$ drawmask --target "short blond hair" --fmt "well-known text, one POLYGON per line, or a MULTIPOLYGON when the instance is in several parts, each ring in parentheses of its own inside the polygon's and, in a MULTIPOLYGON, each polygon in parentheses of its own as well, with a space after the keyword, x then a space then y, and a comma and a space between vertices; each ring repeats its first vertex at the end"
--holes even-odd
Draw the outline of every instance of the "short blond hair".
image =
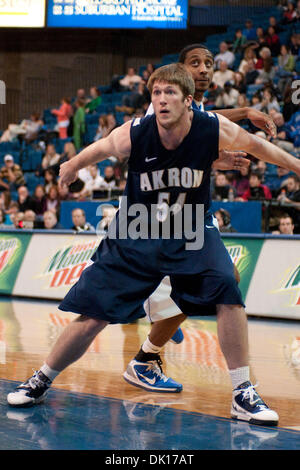
POLYGON ((194 95, 195 90, 195 86, 194 81, 190 73, 186 69, 182 63, 176 63, 163 66, 155 70, 150 77, 147 86, 151 94, 152 94, 153 87, 155 82, 166 82, 172 84, 178 85, 182 92, 185 99, 189 95, 194 95))

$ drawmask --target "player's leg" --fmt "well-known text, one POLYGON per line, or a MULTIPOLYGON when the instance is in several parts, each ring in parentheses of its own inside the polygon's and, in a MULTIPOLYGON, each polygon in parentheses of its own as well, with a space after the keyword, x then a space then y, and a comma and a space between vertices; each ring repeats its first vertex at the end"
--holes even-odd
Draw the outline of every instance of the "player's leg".
POLYGON ((272 426, 277 425, 279 419, 277 413, 269 408, 256 391, 255 386, 251 383, 250 376, 248 350, 248 327, 246 314, 244 308, 240 305, 217 305, 217 322, 219 343, 228 366, 233 388, 231 412, 232 418, 247 421, 252 424, 268 425, 272 426))
POLYGON ((42 367, 30 378, 25 382, 18 386, 15 392, 9 393, 7 397, 8 403, 13 406, 29 406, 39 403, 44 400, 51 385, 53 380, 67 367, 79 359, 86 351, 99 332, 104 329, 108 322, 95 318, 82 315, 77 318, 66 327, 58 339, 42 367))

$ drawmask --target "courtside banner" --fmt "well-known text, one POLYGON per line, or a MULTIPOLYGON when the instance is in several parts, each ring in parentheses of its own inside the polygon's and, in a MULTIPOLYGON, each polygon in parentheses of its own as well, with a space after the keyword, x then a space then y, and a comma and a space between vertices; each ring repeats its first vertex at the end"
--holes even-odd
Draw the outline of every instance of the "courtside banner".
POLYGON ((256 264, 257 260, 259 257, 264 241, 263 239, 232 238, 227 238, 222 240, 223 241, 232 260, 239 272, 240 276, 240 280, 239 287, 242 293, 244 301, 245 302, 249 286, 256 264))
POLYGON ((12 294, 15 282, 21 265, 29 243, 32 235, 27 233, 10 232, 6 233, 1 232, 0 235, 0 294, 12 294))
POLYGON ((265 241, 256 265, 247 294, 246 303, 246 312, 249 314, 292 319, 300 319, 300 244, 299 240, 288 240, 270 239, 265 241))
POLYGON ((27 250, 22 267, 19 272, 13 291, 13 295, 22 296, 30 296, 39 298, 58 299, 62 299, 79 278, 83 270, 91 263, 90 259, 96 250, 102 238, 100 236, 65 234, 35 234, 32 238, 27 250))

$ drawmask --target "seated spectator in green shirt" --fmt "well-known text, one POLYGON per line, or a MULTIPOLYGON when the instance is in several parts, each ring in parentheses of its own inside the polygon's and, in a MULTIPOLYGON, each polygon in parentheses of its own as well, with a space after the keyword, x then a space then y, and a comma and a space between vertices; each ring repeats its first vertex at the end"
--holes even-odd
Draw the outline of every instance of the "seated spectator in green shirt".
POLYGON ((85 106, 85 109, 86 113, 91 113, 95 112, 97 108, 101 103, 102 102, 101 93, 99 89, 95 86, 94 86, 90 88, 90 94, 91 98, 85 106))

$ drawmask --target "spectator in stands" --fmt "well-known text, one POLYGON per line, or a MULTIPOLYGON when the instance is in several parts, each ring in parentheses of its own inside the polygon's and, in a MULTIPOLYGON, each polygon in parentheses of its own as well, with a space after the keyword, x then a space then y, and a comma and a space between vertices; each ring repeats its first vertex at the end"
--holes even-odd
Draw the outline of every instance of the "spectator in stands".
POLYGON ((231 225, 231 218, 230 213, 226 210, 222 208, 218 209, 214 214, 217 219, 219 227, 219 231, 225 233, 230 233, 237 232, 235 228, 231 225))
POLYGON ((73 138, 75 147, 78 152, 82 147, 83 145, 83 138, 85 131, 85 101, 81 99, 78 99, 75 104, 76 110, 74 114, 73 121, 73 138))
POLYGON ((277 199, 283 203, 290 205, 286 209, 294 221, 294 232, 299 234, 300 230, 300 180, 298 176, 293 174, 289 176, 283 186, 279 195, 277 199))
POLYGON ((85 105, 85 112, 88 113, 92 114, 93 113, 97 110, 97 108, 101 103, 102 101, 101 92, 98 87, 94 86, 90 88, 90 99, 88 99, 86 104, 85 105))
POLYGON ((114 170, 113 166, 106 166, 104 170, 104 176, 101 189, 111 189, 116 188, 117 184, 114 172, 114 170))
POLYGON ((299 42, 299 35, 295 33, 293 34, 292 34, 288 41, 288 44, 287 44, 291 51, 291 54, 296 57, 298 56, 299 52, 299 47, 300 49, 299 42))
POLYGON ((228 178, 226 174, 221 172, 216 173, 214 189, 212 195, 213 200, 225 200, 234 199, 235 195, 235 188, 231 185, 230 184, 228 178), (232 197, 230 197, 230 194, 232 194, 232 197))
POLYGON ((300 19, 300 0, 298 0, 296 6, 296 21, 299 21, 300 19))
POLYGON ((51 112, 53 114, 57 117, 57 126, 59 134, 59 138, 62 139, 66 139, 68 136, 67 130, 70 123, 70 117, 72 116, 73 112, 70 99, 66 97, 63 97, 61 101, 61 106, 57 109, 52 109, 51 112))
POLYGON ((240 63, 239 66, 238 71, 244 74, 245 75, 249 61, 255 62, 253 63, 256 64, 257 60, 256 54, 253 48, 253 47, 250 46, 245 49, 243 58, 240 63))
POLYGON ((267 30, 267 33, 265 38, 267 43, 267 47, 269 47, 271 51, 271 55, 274 57, 278 56, 280 52, 280 39, 278 35, 279 34, 276 34, 274 27, 270 26, 269 26, 267 30))
POLYGON ((94 142, 97 141, 102 138, 107 136, 108 134, 108 125, 107 116, 106 114, 102 114, 99 118, 99 125, 96 132, 94 139, 94 142))
POLYGON ((272 144, 273 143, 284 150, 288 152, 295 152, 295 148, 290 134, 290 130, 289 126, 285 123, 284 118, 282 113, 275 112, 272 115, 273 120, 277 127, 277 138, 272 140, 272 144))
POLYGON ((39 184, 35 187, 35 188, 33 196, 35 207, 34 211, 37 216, 42 216, 46 210, 46 195, 45 190, 43 185, 39 184))
POLYGON ((206 107, 208 106, 212 108, 214 107, 216 99, 222 91, 222 87, 213 82, 212 81, 208 88, 209 89, 205 91, 204 96, 204 102, 206 107))
POLYGON ((272 199, 272 195, 270 189, 265 185, 263 185, 261 181, 262 179, 261 173, 258 171, 251 171, 249 179, 249 189, 245 191, 242 195, 242 199, 245 201, 254 200, 262 200, 266 199, 268 200, 272 199))
POLYGON ((242 33, 247 39, 247 41, 255 40, 256 38, 256 30, 253 26, 253 23, 251 19, 247 19, 245 22, 245 27, 242 31, 242 33))
POLYGON ((259 52, 259 56, 256 62, 256 67, 258 70, 262 70, 264 68, 264 64, 266 60, 268 65, 269 62, 272 57, 271 54, 271 50, 267 47, 263 47, 259 52))
POLYGON ((60 202, 65 201, 69 201, 73 199, 72 193, 70 193, 69 188, 67 185, 60 185, 58 186, 58 190, 59 198, 60 202))
POLYGON ((277 176, 276 180, 273 184, 272 191, 276 197, 277 197, 281 190, 286 184, 288 179, 293 173, 286 169, 281 167, 277 166, 276 170, 277 172, 277 176))
POLYGON ((48 169, 57 165, 60 160, 61 156, 57 152, 54 144, 48 144, 46 148, 46 152, 42 160, 41 166, 43 171, 47 170, 48 169))
POLYGON ((46 170, 44 176, 44 182, 45 180, 44 186, 46 194, 48 194, 52 186, 56 186, 57 184, 57 178, 55 173, 53 169, 51 168, 50 168, 46 170))
POLYGON ((108 113, 107 116, 107 121, 108 125, 107 134, 108 135, 118 126, 115 115, 112 113, 108 113))
POLYGON ((36 215, 34 211, 30 210, 26 210, 24 214, 23 223, 23 224, 22 228, 27 229, 31 229, 38 228, 38 224, 36 219, 36 215))
POLYGON ((88 231, 91 232, 95 232, 95 228, 88 222, 86 220, 86 215, 84 210, 80 208, 75 208, 77 209, 72 210, 72 220, 73 224, 72 229, 73 230, 77 232, 84 232, 88 231))
POLYGON ((257 47, 255 48, 257 53, 259 53, 262 48, 267 46, 266 37, 266 35, 263 28, 261 27, 257 27, 256 32, 257 40, 256 38, 257 47))
POLYGON ((224 41, 222 41, 219 45, 219 54, 216 55, 214 60, 215 62, 215 68, 220 70, 220 66, 221 62, 226 62, 229 69, 232 68, 235 60, 235 56, 234 53, 229 50, 228 44, 224 41))
POLYGON ((252 96, 250 105, 251 107, 260 111, 262 107, 262 99, 261 94, 258 90, 258 92, 254 93, 254 95, 252 96))
POLYGON ((49 192, 46 196, 46 211, 53 211, 57 214, 59 214, 60 208, 60 201, 58 191, 58 187, 53 185, 52 185, 49 190, 49 192))
POLYGON ((246 91, 247 91, 244 74, 238 71, 234 73, 234 81, 233 85, 236 90, 240 93, 246 93, 246 91))
POLYGON ((58 221, 56 213, 53 211, 46 211, 43 216, 44 226, 45 229, 50 230, 61 230, 65 228, 58 222, 58 221))
POLYGON ((100 175, 98 165, 96 164, 88 167, 88 170, 90 174, 90 179, 86 182, 84 187, 82 191, 81 192, 82 197, 91 197, 93 192, 94 191, 102 188, 104 182, 104 178, 100 175))
POLYGON ((292 1, 288 1, 287 4, 287 8, 285 12, 284 10, 282 22, 284 24, 288 24, 292 23, 296 21, 296 17, 297 15, 294 2, 292 1))
POLYGON ((283 28, 279 25, 276 17, 272 15, 272 16, 269 17, 269 26, 271 26, 275 29, 274 30, 276 33, 277 34, 283 31, 283 28))
POLYGON ((242 34, 242 30, 241 29, 237 29, 235 33, 235 38, 232 45, 232 50, 234 54, 240 54, 243 52, 246 41, 247 43, 247 38, 242 34))
MULTIPOLYGON (((82 100, 85 105, 87 101, 86 92, 84 88, 78 88, 76 92, 76 97, 74 102, 75 104, 77 100, 82 100)), ((72 108, 74 109, 75 112, 76 110, 76 108, 72 108)))
POLYGON ((20 186, 25 184, 24 176, 20 166, 14 163, 14 159, 12 155, 8 154, 4 158, 4 165, 0 171, 0 191, 7 190, 14 191, 20 186))
POLYGON ((293 77, 293 73, 295 69, 295 57, 291 53, 290 49, 286 44, 281 45, 280 54, 278 57, 278 65, 276 68, 276 78, 279 78, 277 86, 282 96, 283 95, 288 84, 292 82, 293 77))
POLYGON ((117 208, 109 207, 106 207, 102 208, 102 218, 98 225, 97 224, 97 229, 107 231, 109 226, 113 219, 117 211, 117 208))
POLYGON ((279 234, 288 235, 293 235, 294 233, 294 224, 292 219, 288 214, 284 214, 279 217, 279 229, 272 232, 272 234, 281 235, 279 234))
POLYGON ((123 78, 119 80, 119 83, 121 87, 121 91, 132 91, 136 89, 138 84, 142 79, 139 75, 138 76, 134 67, 129 67, 127 71, 127 73, 123 78))
POLYGON ((21 229, 23 228, 24 212, 17 212, 14 217, 13 220, 14 229, 21 229))
POLYGON ((245 77, 245 82, 246 86, 253 84, 255 84, 256 80, 259 76, 259 72, 256 68, 255 66, 255 62, 252 60, 248 60, 247 65, 246 63, 244 67, 245 77))
POLYGON ((7 211, 6 212, 8 220, 9 221, 11 226, 14 222, 14 219, 16 215, 19 211, 19 205, 17 201, 11 201, 9 205, 9 207, 7 211))
POLYGON ((9 190, 5 190, 5 191, 0 192, 0 208, 5 211, 5 214, 8 211, 11 203, 11 194, 9 190))
POLYGON ((142 80, 138 83, 137 90, 134 90, 131 94, 125 95, 122 99, 122 106, 115 106, 116 111, 122 112, 126 112, 131 114, 140 108, 144 109, 146 111, 151 101, 150 94, 146 86, 146 81, 142 80))
POLYGON ((0 139, 0 143, 3 142, 13 142, 18 137, 22 137, 26 142, 30 142, 35 139, 36 139, 39 131, 43 125, 43 121, 40 118, 39 113, 32 113, 29 119, 25 119, 19 124, 9 124, 8 129, 4 131, 0 139))
POLYGON ((275 110, 276 112, 280 112, 280 105, 277 100, 276 96, 272 89, 268 87, 263 90, 262 106, 261 111, 266 113, 269 114, 271 110, 275 110))
POLYGON ((241 94, 238 96, 238 100, 237 107, 240 108, 244 108, 249 106, 249 102, 247 98, 246 94, 241 94))
POLYGON ((224 88, 220 94, 217 98, 215 104, 216 108, 223 109, 228 108, 232 108, 237 107, 239 94, 240 94, 238 90, 235 89, 230 81, 229 81, 224 84, 224 88))
POLYGON ((229 81, 234 81, 234 73, 233 71, 228 69, 228 67, 227 62, 223 61, 222 60, 219 64, 219 70, 215 71, 213 77, 213 83, 222 88, 223 88, 225 83, 229 81))
POLYGON ((34 199, 30 196, 28 189, 25 185, 23 185, 18 188, 18 199, 17 201, 19 206, 19 210, 20 212, 24 212, 27 210, 35 210, 35 203, 34 199))
POLYGON ((70 142, 65 142, 63 149, 63 153, 61 155, 59 160, 56 164, 51 166, 51 168, 55 173, 56 176, 60 175, 59 174, 60 165, 66 161, 67 161, 74 157, 77 153, 74 143, 69 141, 70 142))
POLYGON ((259 84, 267 84, 273 81, 276 71, 275 67, 273 65, 273 61, 271 57, 263 59, 263 67, 262 69, 258 69, 259 71, 259 75, 254 83, 259 84))
POLYGON ((235 174, 232 182, 232 186, 235 188, 235 192, 236 200, 238 199, 236 198, 241 198, 244 193, 249 189, 249 180, 250 168, 244 167, 240 169, 240 171, 235 174))
POLYGON ((11 225, 9 223, 9 226, 6 222, 6 214, 4 210, 2 209, 0 209, 0 229, 7 228, 11 225))

